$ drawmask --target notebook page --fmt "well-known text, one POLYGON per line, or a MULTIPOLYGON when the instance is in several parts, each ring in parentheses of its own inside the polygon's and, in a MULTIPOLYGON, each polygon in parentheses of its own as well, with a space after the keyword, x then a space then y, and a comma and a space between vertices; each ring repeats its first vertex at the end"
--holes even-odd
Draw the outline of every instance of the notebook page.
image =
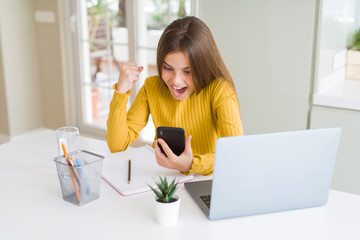
POLYGON ((103 163, 102 178, 108 183, 117 191, 122 195, 131 195, 152 190, 146 185, 148 184, 156 188, 154 178, 157 182, 160 176, 167 176, 168 182, 172 181, 176 177, 180 183, 193 179, 192 175, 187 176, 182 174, 178 171, 165 168, 158 165, 155 158, 155 150, 147 145, 142 147, 129 149, 123 152, 113 153, 106 156, 103 163), (131 184, 128 183, 128 162, 131 158, 131 184))

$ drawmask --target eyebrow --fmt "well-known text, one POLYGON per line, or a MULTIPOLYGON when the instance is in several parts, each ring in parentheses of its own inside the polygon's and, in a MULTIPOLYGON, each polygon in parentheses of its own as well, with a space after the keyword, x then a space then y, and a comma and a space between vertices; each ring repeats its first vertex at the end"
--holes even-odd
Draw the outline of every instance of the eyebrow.
MULTIPOLYGON (((174 67, 164 61, 162 62, 164 63, 169 66, 169 67, 174 68, 174 67)), ((186 68, 182 68, 185 69, 190 69, 190 67, 184 67, 186 68)))

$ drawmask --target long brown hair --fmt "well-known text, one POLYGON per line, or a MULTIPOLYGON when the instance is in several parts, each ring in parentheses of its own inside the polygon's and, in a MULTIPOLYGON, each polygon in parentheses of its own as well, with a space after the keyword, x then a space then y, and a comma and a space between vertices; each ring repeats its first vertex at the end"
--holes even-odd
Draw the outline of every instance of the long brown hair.
POLYGON ((187 16, 176 20, 166 27, 159 41, 157 51, 157 65, 159 76, 162 80, 162 68, 166 54, 179 51, 184 52, 189 59, 192 77, 196 92, 199 93, 202 89, 208 85, 215 79, 228 82, 236 95, 235 87, 231 76, 220 54, 212 34, 210 30, 204 22, 197 18, 192 16, 187 16))

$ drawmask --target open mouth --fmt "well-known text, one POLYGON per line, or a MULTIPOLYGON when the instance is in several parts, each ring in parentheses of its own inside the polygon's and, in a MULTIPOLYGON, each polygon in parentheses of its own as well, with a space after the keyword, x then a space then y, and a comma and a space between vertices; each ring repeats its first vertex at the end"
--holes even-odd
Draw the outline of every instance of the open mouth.
POLYGON ((181 95, 186 92, 187 88, 188 87, 178 87, 172 86, 172 87, 174 91, 177 95, 181 95))

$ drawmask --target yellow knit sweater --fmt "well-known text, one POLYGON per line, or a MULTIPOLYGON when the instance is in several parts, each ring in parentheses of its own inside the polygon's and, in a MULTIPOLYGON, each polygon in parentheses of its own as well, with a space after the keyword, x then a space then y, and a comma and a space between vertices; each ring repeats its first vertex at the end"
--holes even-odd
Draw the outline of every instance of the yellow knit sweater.
POLYGON ((131 92, 121 94, 115 90, 110 106, 110 110, 107 122, 107 132, 106 137, 108 146, 111 152, 125 151, 128 146, 138 138, 140 132, 145 126, 148 120, 149 114, 151 114, 155 127, 161 126, 180 127, 185 130, 185 136, 192 135, 191 144, 193 155, 193 160, 192 169, 187 173, 209 174, 213 172, 215 146, 217 138, 227 136, 235 136, 243 134, 238 102, 228 83, 215 80, 197 94, 195 92, 184 100, 180 101, 173 98, 167 86, 161 82, 160 77, 154 76, 146 79, 144 84, 138 93, 134 102, 127 113, 127 108, 128 98, 131 92))

